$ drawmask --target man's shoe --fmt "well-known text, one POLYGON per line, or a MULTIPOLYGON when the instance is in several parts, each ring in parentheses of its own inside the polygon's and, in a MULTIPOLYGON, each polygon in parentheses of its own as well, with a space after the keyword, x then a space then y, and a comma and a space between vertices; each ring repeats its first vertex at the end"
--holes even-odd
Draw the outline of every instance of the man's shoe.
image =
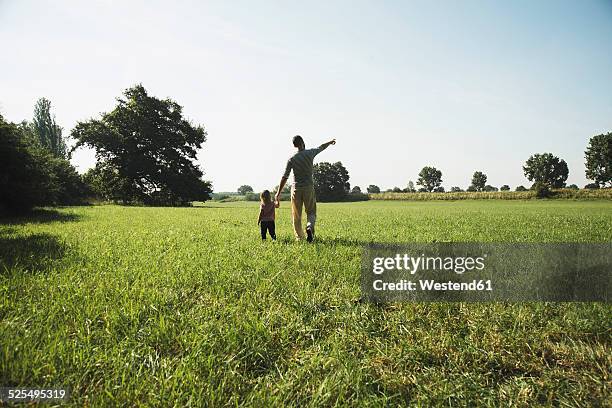
POLYGON ((313 242, 314 236, 311 225, 306 227, 307 238, 307 242, 313 242))

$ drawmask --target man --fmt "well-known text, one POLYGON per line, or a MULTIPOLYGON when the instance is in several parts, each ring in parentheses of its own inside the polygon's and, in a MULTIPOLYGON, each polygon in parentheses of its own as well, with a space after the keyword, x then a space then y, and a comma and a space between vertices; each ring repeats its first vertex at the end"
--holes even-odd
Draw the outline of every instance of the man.
POLYGON ((302 205, 304 206, 307 217, 306 233, 308 242, 314 241, 314 230, 316 218, 316 199, 313 178, 313 160, 315 156, 329 146, 336 143, 335 139, 321 145, 317 148, 313 149, 306 149, 304 142, 301 136, 297 135, 293 139, 293 144, 298 150, 287 162, 286 168, 284 174, 281 179, 278 190, 275 197, 275 201, 280 200, 280 194, 286 183, 290 173, 293 169, 294 181, 291 191, 291 197, 292 219, 295 237, 299 240, 304 238, 304 232, 302 228, 301 218, 302 214, 302 205))

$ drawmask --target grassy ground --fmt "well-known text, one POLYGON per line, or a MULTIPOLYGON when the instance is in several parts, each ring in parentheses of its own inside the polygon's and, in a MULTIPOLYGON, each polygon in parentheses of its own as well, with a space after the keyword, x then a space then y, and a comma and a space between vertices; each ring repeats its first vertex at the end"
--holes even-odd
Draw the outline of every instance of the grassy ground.
POLYGON ((493 201, 440 202, 369 202, 319 205, 318 244, 293 243, 287 203, 277 212, 279 242, 259 242, 256 203, 211 203, 201 208, 152 208, 101 206, 42 211, 31 217, 5 220, 0 226, 0 385, 41 386, 62 385, 72 387, 71 403, 77 406, 123 406, 146 405, 176 406, 227 405, 425 405, 610 405, 612 306, 603 304, 395 304, 380 306, 358 303, 360 252, 365 242, 456 241, 518 242, 607 242, 612 240, 612 201, 493 201))

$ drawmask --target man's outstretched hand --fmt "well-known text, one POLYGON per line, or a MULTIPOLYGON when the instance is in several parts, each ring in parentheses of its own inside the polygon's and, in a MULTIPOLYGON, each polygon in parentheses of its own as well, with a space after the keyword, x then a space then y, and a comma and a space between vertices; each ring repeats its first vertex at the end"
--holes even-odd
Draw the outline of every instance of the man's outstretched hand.
POLYGON ((332 139, 331 141, 324 143, 318 148, 322 150, 323 150, 327 148, 327 147, 331 145, 335 145, 336 143, 336 139, 332 139))

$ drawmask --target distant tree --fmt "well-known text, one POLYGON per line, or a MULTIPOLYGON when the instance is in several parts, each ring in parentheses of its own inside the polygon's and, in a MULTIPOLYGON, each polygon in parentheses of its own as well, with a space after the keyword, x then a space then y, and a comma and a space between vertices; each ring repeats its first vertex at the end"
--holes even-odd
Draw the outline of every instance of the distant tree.
POLYGON ((422 187, 421 187, 416 191, 421 192, 428 192, 428 190, 426 188, 422 187))
POLYGON ((56 123, 55 116, 51 114, 51 102, 45 98, 40 98, 36 103, 34 109, 34 116, 32 121, 29 125, 32 131, 36 136, 41 146, 49 151, 55 157, 67 159, 69 155, 65 138, 62 135, 62 128, 56 123))
POLYGON ((507 185, 502 185, 500 188, 501 191, 510 191, 510 187, 507 185))
POLYGON ((602 187, 612 187, 612 133, 607 133, 594 136, 590 139, 589 144, 585 153, 586 163, 586 169, 585 173, 587 178, 593 180, 602 187))
POLYGON ((396 186, 397 187, 394 187, 392 191, 395 193, 399 193, 402 192, 402 189, 396 186))
POLYGON ((438 186, 440 187, 436 187, 433 191, 434 192, 441 193, 445 192, 445 190, 443 186, 438 186))
POLYGON ((414 184, 412 180, 410 180, 407 185, 407 191, 405 192, 409 192, 411 193, 416 192, 416 189, 414 184))
POLYGON ((528 191, 529 190, 525 187, 521 185, 520 185, 516 187, 515 191, 520 192, 528 191))
POLYGON ((441 185, 442 181, 442 172, 434 167, 426 166, 419 172, 419 177, 417 181, 417 185, 421 186, 428 192, 432 192, 441 185))
POLYGON ((101 182, 110 182, 104 188, 110 196, 125 203, 136 202, 157 205, 185 205, 192 201, 205 201, 210 198, 211 184, 202 179, 203 173, 195 163, 197 152, 206 140, 206 133, 203 127, 194 125, 183 117, 181 106, 171 99, 160 99, 150 96, 142 85, 138 85, 124 91, 125 99, 117 98, 118 104, 110 113, 103 114, 101 118, 78 123, 72 132, 72 137, 78 141, 76 147, 88 146, 96 150, 97 167, 102 176, 101 182))
POLYGON ((360 187, 359 186, 355 186, 351 189, 351 193, 354 194, 361 194, 362 192, 360 187))
POLYGON ((386 192, 393 192, 393 190, 394 189, 390 188, 386 190, 384 191, 386 192))
POLYGON ((450 191, 453 192, 461 192, 463 191, 460 187, 456 186, 452 186, 450 191))
MULTIPOLYGON (((281 192, 281 194, 290 194, 291 190, 290 183, 287 183, 281 192)), ((272 196, 274 196, 278 190, 279 185, 276 185, 271 192, 272 196)))
POLYGON ((318 200, 323 201, 341 201, 346 198, 350 190, 349 177, 348 172, 341 162, 337 162, 333 164, 326 162, 322 162, 315 165, 313 174, 315 191, 318 200))
POLYGON ((367 188, 367 192, 371 194, 381 193, 379 192, 381 191, 379 187, 375 185, 369 185, 367 188))
POLYGON ((241 195, 246 195, 247 193, 251 193, 254 191, 252 187, 249 185, 241 185, 237 190, 238 194, 241 195))
POLYGON ((475 188, 473 185, 471 185, 465 190, 468 192, 477 192, 476 186, 475 188))
POLYGON ((577 190, 579 190, 579 187, 575 184, 571 184, 567 186, 568 189, 577 190))
POLYGON ((498 188, 495 187, 490 185, 486 185, 484 188, 484 191, 487 192, 494 192, 498 191, 498 188))
POLYGON ((551 188, 560 188, 564 187, 569 173, 568 167, 565 161, 549 153, 545 153, 541 154, 534 154, 528 159, 523 167, 524 173, 528 180, 547 184, 551 188))
POLYGON ((599 184, 595 183, 589 183, 584 186, 585 189, 598 189, 600 188, 599 184))
POLYGON ((484 191, 487 179, 487 175, 480 171, 475 171, 472 178, 471 184, 474 188, 474 191, 484 191))

